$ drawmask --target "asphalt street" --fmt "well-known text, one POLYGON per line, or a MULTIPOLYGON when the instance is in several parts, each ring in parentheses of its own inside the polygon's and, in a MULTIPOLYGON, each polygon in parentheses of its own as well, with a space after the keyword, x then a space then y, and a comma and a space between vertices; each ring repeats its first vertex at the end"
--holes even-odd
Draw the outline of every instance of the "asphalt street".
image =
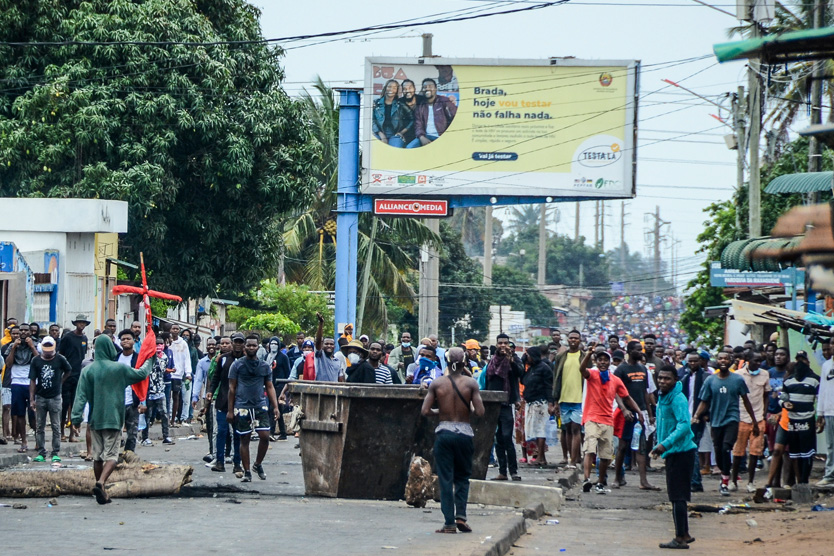
MULTIPOLYGON (((252 483, 243 483, 231 473, 231 463, 224 474, 209 471, 202 460, 208 448, 206 438, 191 438, 193 432, 184 427, 172 429, 176 445, 167 446, 156 440, 154 447, 137 446, 137 453, 142 459, 156 463, 186 463, 194 466, 193 482, 182 489, 179 496, 149 499, 114 499, 110 505, 99 506, 92 496, 61 496, 52 507, 47 499, 0 499, 0 504, 24 503, 28 508, 20 510, 0 506, 0 536, 5 554, 60 552, 68 554, 105 551, 166 554, 248 554, 280 551, 285 554, 327 553, 332 554, 470 554, 487 544, 491 537, 519 514, 509 508, 469 506, 469 518, 474 534, 438 535, 433 532, 444 523, 438 504, 430 501, 425 509, 411 508, 402 501, 369 501, 305 497, 301 463, 295 440, 271 443, 264 465, 267 478, 264 482, 255 477, 252 483)), ((81 457, 64 457, 64 466, 90 466, 81 457)), ((83 444, 62 444, 65 454, 84 450, 83 444)), ((49 468, 49 464, 28 463, 15 468, 49 468)), ((17 446, 0 446, 0 456, 12 453, 17 446)), ((375 464, 370 454, 368 464, 375 464)))

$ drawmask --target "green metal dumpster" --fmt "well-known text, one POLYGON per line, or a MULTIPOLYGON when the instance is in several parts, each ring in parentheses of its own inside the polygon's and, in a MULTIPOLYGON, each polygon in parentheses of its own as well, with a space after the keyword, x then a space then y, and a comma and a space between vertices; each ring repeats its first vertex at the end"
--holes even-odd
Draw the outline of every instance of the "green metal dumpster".
MULTIPOLYGON (((426 390, 416 386, 367 385, 304 381, 290 383, 290 390, 300 403, 303 415, 301 422, 300 446, 306 494, 341 498, 395 500, 403 498, 411 459, 416 454, 433 463, 434 429, 437 425, 437 417, 424 418, 420 413, 426 390)), ((481 392, 486 414, 481 418, 473 417, 472 423, 475 434, 475 450, 473 465, 473 479, 485 478, 501 403, 507 399, 504 392, 481 392)))

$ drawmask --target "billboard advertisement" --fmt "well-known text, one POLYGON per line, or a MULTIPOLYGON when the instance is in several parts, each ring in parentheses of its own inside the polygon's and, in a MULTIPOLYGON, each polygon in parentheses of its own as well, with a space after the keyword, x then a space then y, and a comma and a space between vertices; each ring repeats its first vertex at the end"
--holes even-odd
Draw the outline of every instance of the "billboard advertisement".
POLYGON ((370 195, 434 197, 476 195, 629 198, 634 194, 635 131, 639 61, 586 61, 574 59, 520 60, 367 58, 363 121, 364 132, 362 193, 370 195))

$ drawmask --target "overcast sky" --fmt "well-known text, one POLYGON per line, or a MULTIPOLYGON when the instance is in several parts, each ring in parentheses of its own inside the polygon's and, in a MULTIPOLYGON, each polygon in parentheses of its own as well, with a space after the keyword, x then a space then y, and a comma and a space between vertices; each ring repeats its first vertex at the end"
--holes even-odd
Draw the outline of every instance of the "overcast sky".
MULTIPOLYGON (((650 224, 645 214, 659 206, 667 235, 680 241, 679 283, 692 277, 701 258, 695 255, 705 216, 702 210, 713 201, 728 199, 736 183, 736 151, 728 150, 722 137, 731 131, 710 115, 719 113, 718 108, 660 81, 668 78, 716 101, 746 82, 745 61, 718 64, 712 54, 713 43, 728 41, 727 29, 738 24, 736 18, 689 0, 586 0, 517 14, 389 31, 351 40, 315 39, 285 43, 286 90, 295 96, 319 74, 328 84, 362 86, 366 56, 418 57, 421 53, 421 33, 433 33, 433 54, 451 58, 542 58, 569 56, 585 59, 634 59, 643 62, 638 140, 637 197, 626 203, 625 238, 631 249, 648 253, 644 235, 650 224), (655 68, 656 64, 700 57, 708 58, 655 68)), ((462 10, 504 10, 530 3, 481 0, 425 0, 421 2, 307 0, 289 5, 285 2, 253 0, 263 10, 262 29, 267 38, 321 33, 396 22, 462 10)), ((607 201, 606 210, 605 249, 619 245, 621 201, 607 201)), ((573 202, 560 204, 560 222, 549 225, 552 230, 573 235, 576 208, 573 202)), ((594 202, 581 205, 580 233, 594 241, 594 202)), ((716 0, 715 6, 734 13, 735 2, 716 0)), ((662 256, 670 254, 668 242, 662 256)), ((727 109, 720 116, 729 117, 727 109)))

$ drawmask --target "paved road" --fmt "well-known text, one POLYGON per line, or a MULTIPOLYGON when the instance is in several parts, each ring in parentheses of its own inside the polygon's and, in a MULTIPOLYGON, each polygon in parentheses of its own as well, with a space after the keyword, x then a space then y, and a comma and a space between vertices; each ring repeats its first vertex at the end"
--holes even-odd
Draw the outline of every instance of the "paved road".
MULTIPOLYGON (((0 499, 0 503, 22 502, 28 505, 26 511, 0 507, 0 536, 5 554, 54 552, 57 548, 67 554, 105 550, 168 554, 219 553, 260 553, 282 551, 286 554, 377 554, 470 554, 518 514, 506 508, 470 506, 470 522, 476 533, 469 535, 437 535, 432 532, 443 523, 439 505, 431 502, 426 509, 409 508, 403 501, 359 501, 305 497, 299 452, 292 441, 272 443, 264 465, 268 480, 243 484, 229 472, 222 474, 211 472, 200 460, 207 450, 206 438, 186 440, 191 430, 174 428, 175 446, 137 447, 137 454, 145 460, 162 463, 189 463, 195 467, 193 483, 185 487, 179 497, 149 499, 115 500, 108 506, 99 506, 92 497, 70 496, 59 497, 57 506, 49 507, 47 499, 0 499)), ((79 456, 64 459, 66 465, 88 465, 79 456)), ((82 444, 65 445, 65 451, 77 451, 82 444)), ((0 446, 0 455, 12 453, 10 446, 0 446)), ((29 464, 25 467, 49 467, 44 464, 29 464)))

